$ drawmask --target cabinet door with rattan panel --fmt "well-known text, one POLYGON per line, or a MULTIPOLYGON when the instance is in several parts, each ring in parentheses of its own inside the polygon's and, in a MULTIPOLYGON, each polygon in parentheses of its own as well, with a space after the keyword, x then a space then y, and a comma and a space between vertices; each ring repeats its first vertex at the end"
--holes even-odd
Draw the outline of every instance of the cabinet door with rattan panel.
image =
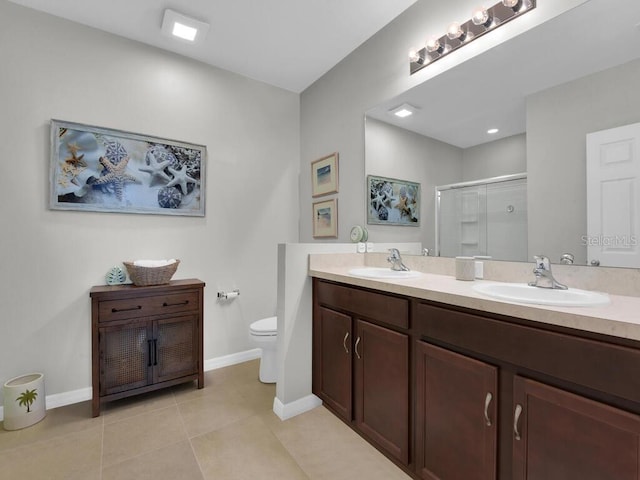
POLYGON ((99 329, 100 383, 100 395, 105 396, 145 386, 151 381, 151 365, 153 356, 152 331, 151 325, 147 322, 143 322, 105 327, 99 329))
POLYGON ((153 382, 156 383, 170 380, 193 374, 198 371, 198 315, 185 315, 161 320, 154 322, 153 348, 154 356, 153 362, 154 372, 153 382))

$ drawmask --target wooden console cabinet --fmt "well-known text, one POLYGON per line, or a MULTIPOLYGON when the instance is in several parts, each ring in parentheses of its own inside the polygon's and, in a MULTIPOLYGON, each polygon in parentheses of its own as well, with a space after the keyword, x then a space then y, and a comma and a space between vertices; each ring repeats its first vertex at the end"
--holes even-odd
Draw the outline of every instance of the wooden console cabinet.
POLYGON ((565 328, 317 279, 314 279, 313 356, 313 391, 327 406, 415 479, 436 480, 458 479, 499 480, 640 480, 640 342, 565 328))
POLYGON ((203 282, 195 279, 173 281, 165 285, 142 287, 130 285, 92 287, 90 293, 92 309, 92 415, 99 416, 101 403, 196 380, 198 388, 204 387, 203 355, 203 282))

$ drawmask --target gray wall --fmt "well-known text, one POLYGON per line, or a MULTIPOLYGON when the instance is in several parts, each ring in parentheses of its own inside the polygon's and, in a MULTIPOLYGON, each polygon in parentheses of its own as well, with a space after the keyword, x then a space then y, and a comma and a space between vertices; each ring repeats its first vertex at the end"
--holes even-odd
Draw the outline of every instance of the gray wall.
POLYGON ((249 350, 248 323, 276 313, 277 244, 298 240, 299 95, 168 53, 0 0, 0 91, 2 110, 0 125, 1 220, 0 250, 3 254, 0 281, 0 381, 32 371, 45 372, 47 395, 84 389, 91 385, 89 288, 105 282, 104 275, 110 267, 135 258, 179 258, 182 262, 174 278, 199 278, 205 281, 205 360, 249 350), (57 211, 48 210, 49 173, 49 120, 53 118, 119 129, 206 145, 208 149, 206 218, 57 211), (239 288, 242 296, 227 304, 217 303, 215 291, 239 288))
POLYGON ((588 76, 530 96, 527 100, 527 160, 528 182, 529 255, 543 253, 557 263, 563 252, 574 253, 576 262, 585 264, 587 257, 586 246, 581 245, 581 237, 587 234, 586 203, 586 134, 640 121, 640 59, 621 66, 588 76))
POLYGON ((463 170, 462 181, 470 181, 506 175, 526 172, 526 134, 520 134, 471 147, 463 150, 463 170))
MULTIPOLYGON (((369 108, 437 75, 442 72, 540 23, 584 2, 584 0, 559 0, 552 2, 539 2, 537 8, 521 21, 510 22, 502 27, 499 35, 486 35, 412 76, 409 75, 408 52, 411 47, 422 44, 429 35, 444 32, 452 19, 468 17, 478 2, 470 0, 453 0, 446 2, 419 1, 365 43, 302 93, 301 98, 300 217, 300 242, 313 242, 311 216, 312 208, 310 163, 314 160, 335 151, 340 153, 339 217, 337 241, 348 241, 350 226, 365 223, 364 114, 369 108)), ((370 240, 376 243, 382 235, 380 229, 393 227, 371 228, 370 240)), ((400 242, 405 240, 406 228, 397 227, 400 242)))
MULTIPOLYGON (((421 241, 425 247, 435 248, 435 186, 458 182, 462 176, 462 163, 463 151, 459 148, 371 118, 366 119, 365 149, 367 157, 366 164, 366 174, 402 179, 420 183, 421 187, 421 223, 419 227, 407 227, 403 229, 403 237, 407 241, 421 241)), ((378 242, 385 241, 385 236, 394 233, 395 227, 369 225, 368 229, 378 242)))

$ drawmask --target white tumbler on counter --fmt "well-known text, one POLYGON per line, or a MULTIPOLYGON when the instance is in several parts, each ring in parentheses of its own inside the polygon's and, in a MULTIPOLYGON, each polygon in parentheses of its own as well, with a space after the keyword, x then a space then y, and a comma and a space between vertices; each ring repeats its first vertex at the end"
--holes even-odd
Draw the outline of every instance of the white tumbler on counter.
POLYGON ((459 256, 455 258, 455 277, 457 280, 468 281, 473 281, 475 277, 475 257, 470 257, 459 256))

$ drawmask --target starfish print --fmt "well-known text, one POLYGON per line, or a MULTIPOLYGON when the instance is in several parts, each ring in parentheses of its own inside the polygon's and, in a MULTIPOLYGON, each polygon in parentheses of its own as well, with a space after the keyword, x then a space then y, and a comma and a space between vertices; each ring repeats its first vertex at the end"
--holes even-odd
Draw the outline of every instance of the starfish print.
POLYGON ((167 160, 163 162, 159 162, 150 150, 147 154, 149 161, 149 167, 140 168, 137 170, 151 174, 151 183, 156 178, 168 182, 172 180, 166 173, 164 169, 171 165, 171 162, 167 160))
POLYGON ((80 149, 80 147, 76 144, 78 143, 68 143, 67 148, 67 149, 71 154, 71 155, 75 157, 80 149))
POLYGON ((133 176, 125 172, 130 157, 124 157, 119 163, 115 164, 105 157, 100 157, 99 160, 101 164, 105 167, 108 172, 107 174, 97 179, 93 183, 93 185, 99 185, 109 183, 113 183, 115 187, 116 196, 118 200, 122 200, 123 190, 126 181, 140 183, 140 180, 133 176))
POLYGON ((168 170, 175 176, 167 185, 169 187, 179 185, 184 196, 188 193, 187 188, 188 183, 198 184, 198 181, 192 178, 187 175, 187 167, 183 166, 180 170, 175 170, 169 166, 168 170))

